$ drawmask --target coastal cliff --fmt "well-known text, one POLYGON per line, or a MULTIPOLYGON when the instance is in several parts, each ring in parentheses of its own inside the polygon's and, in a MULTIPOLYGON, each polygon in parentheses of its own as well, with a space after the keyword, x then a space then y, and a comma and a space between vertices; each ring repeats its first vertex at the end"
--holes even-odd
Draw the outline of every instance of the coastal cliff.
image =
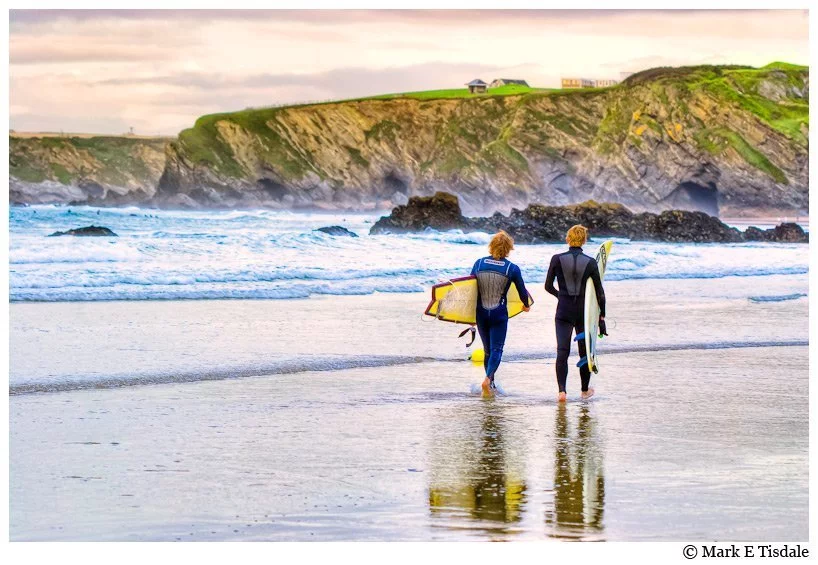
POLYGON ((164 168, 166 138, 147 138, 123 136, 69 137, 43 136, 22 137, 11 135, 9 140, 10 148, 10 177, 9 198, 11 204, 79 203, 108 206, 142 203, 153 197, 164 168))
POLYGON ((154 193, 142 190, 143 203, 166 207, 215 208, 251 207, 353 209, 387 209, 406 202, 409 197, 444 190, 457 194, 466 214, 505 211, 531 203, 566 205, 590 200, 622 203, 635 211, 685 209, 730 216, 806 213, 808 206, 808 68, 776 62, 763 68, 721 67, 658 68, 637 73, 615 87, 596 89, 536 90, 506 94, 462 95, 449 91, 393 95, 330 103, 250 110, 204 116, 165 147, 162 170, 154 193))

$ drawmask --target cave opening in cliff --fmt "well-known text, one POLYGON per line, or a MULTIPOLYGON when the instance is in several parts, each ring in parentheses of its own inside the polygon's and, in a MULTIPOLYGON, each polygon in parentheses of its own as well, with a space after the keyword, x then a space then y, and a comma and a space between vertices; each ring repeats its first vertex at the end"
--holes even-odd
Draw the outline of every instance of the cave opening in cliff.
POLYGON ((391 196, 396 192, 404 195, 408 195, 408 184, 394 172, 390 172, 383 180, 384 189, 387 196, 391 196))
POLYGON ((691 181, 682 182, 664 201, 672 208, 686 210, 701 211, 714 216, 718 216, 719 211, 718 196, 717 188, 714 183, 701 184, 691 181))
POLYGON ((262 178, 257 181, 258 187, 272 199, 280 200, 289 193, 287 187, 280 183, 272 179, 262 178))

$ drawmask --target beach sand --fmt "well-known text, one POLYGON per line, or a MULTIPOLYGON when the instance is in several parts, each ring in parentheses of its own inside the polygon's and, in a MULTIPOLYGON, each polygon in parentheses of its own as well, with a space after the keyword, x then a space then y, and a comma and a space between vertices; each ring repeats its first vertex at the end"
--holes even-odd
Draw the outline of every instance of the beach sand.
POLYGON ((742 277, 715 280, 621 281, 606 284, 614 327, 604 342, 594 399, 580 402, 577 369, 571 368, 568 406, 555 403, 553 301, 535 286, 536 309, 511 321, 506 359, 498 378, 504 393, 489 401, 471 392, 482 376, 482 368, 467 361, 463 341, 454 338, 462 326, 420 320, 427 297, 417 294, 329 297, 305 300, 11 304, 10 493, 11 540, 533 540, 541 539, 797 541, 808 537, 808 383, 807 304, 805 275, 762 278, 742 277), (360 366, 366 358, 380 358, 381 366, 360 366))

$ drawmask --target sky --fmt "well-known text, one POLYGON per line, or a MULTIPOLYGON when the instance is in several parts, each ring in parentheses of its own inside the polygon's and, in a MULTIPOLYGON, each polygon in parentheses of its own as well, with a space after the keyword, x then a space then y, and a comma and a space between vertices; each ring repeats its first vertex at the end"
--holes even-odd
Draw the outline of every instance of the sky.
POLYGON ((560 77, 619 78, 620 73, 653 67, 705 64, 739 64, 759 66, 775 61, 809 64, 808 16, 805 10, 684 11, 588 10, 373 11, 355 10, 186 11, 182 10, 10 10, 10 128, 20 131, 54 131, 120 134, 130 130, 142 135, 175 135, 204 114, 280 104, 442 88, 458 88, 473 79, 520 78, 537 87, 559 87, 560 77))

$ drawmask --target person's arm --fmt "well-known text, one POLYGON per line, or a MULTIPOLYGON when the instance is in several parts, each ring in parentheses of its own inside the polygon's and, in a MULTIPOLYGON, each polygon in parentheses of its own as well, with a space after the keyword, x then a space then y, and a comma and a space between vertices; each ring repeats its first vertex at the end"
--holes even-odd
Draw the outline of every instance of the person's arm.
POLYGON ((596 261, 592 261, 591 277, 593 281, 597 300, 600 310, 600 319, 604 319, 605 315, 605 295, 596 261))
POLYGON ((554 282, 556 275, 556 256, 553 256, 550 263, 545 283, 545 290, 554 296, 558 298, 559 296, 557 289, 554 286, 554 282))
POLYGON ((470 276, 476 276, 478 269, 478 265, 480 262, 479 258, 474 264, 470 274, 470 276))
POLYGON ((516 288, 526 311, 530 308, 529 294, 525 286, 522 276, 521 271, 518 266, 515 266, 512 277, 512 281, 516 288))

